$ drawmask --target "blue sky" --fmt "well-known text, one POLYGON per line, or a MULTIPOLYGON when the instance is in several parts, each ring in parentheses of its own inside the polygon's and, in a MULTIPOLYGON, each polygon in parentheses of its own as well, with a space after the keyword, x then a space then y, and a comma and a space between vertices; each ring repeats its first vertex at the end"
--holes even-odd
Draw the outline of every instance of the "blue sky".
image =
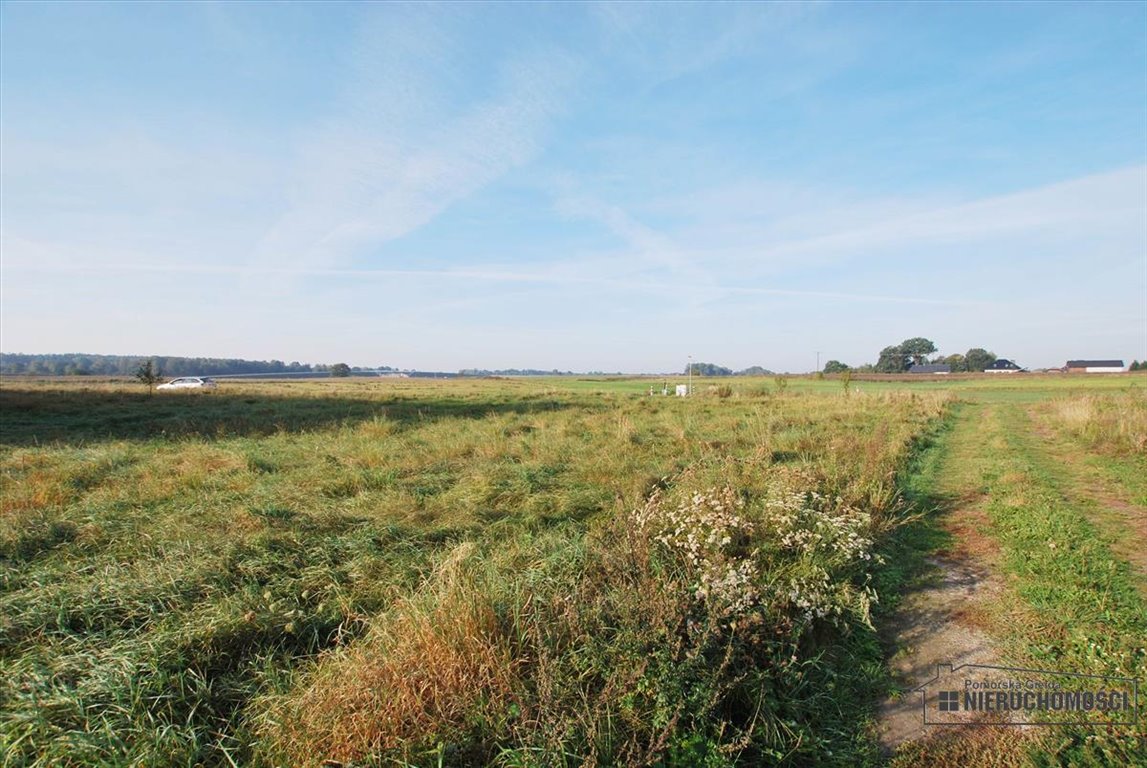
POLYGON ((7 3, 0 13, 0 348, 8 352, 74 352, 238 357, 437 369, 522 367, 649 372, 681 369, 688 356, 729 366, 806 372, 819 361, 873 362, 883 346, 922 334, 948 354, 980 345, 1033 368, 1086 357, 1147 359, 1147 3, 702 4, 7 3))

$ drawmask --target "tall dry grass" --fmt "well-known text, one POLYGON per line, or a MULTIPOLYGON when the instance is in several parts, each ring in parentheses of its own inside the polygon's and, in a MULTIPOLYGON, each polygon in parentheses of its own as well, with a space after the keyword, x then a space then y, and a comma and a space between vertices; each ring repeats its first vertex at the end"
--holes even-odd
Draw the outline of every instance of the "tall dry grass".
POLYGON ((1082 395, 1056 399, 1046 405, 1046 412, 1053 423, 1093 448, 1102 452, 1118 455, 1147 455, 1147 393, 1136 390, 1126 392, 1082 395))
POLYGON ((488 713, 506 712, 515 692, 519 661, 514 658, 501 622, 489 598, 466 571, 466 560, 475 553, 473 544, 461 544, 446 559, 427 583, 428 591, 404 600, 375 622, 370 634, 324 662, 294 695, 275 701, 267 715, 276 749, 292 765, 316 764, 324 760, 351 763, 376 754, 402 755, 415 760, 419 751, 444 739, 486 741, 497 737, 488 713))

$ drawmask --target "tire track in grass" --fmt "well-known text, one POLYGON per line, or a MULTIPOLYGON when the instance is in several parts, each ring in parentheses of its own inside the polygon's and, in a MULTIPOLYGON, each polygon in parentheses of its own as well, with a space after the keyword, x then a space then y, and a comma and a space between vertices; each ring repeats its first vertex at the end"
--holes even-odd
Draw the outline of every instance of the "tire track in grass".
MULTIPOLYGON (((1020 406, 1012 404, 995 407, 995 418, 987 426, 1003 445, 991 445, 994 468, 988 484, 987 510, 993 535, 1001 545, 1000 567, 1010 588, 995 610, 993 627, 1007 658, 1018 666, 1077 673, 1147 680, 1147 601, 1137 589, 1130 563, 1113 551, 1084 508, 1060 490, 1064 481, 1059 466, 1038 451, 1038 438, 1020 406)), ((1029 746, 1029 762, 1042 765, 1147 765, 1147 741, 1132 732, 1074 726, 1042 729, 1029 746)))
MULTIPOLYGON (((986 402, 962 404, 932 463, 924 466, 913 481, 919 499, 932 502, 934 525, 943 530, 949 541, 929 553, 934 577, 924 588, 904 595, 894 627, 897 652, 888 664, 901 681, 918 683, 927 678, 903 679, 931 663, 946 662, 987 663, 1147 680, 1147 602, 1137 588, 1136 575, 1114 538, 1098 527, 1081 478, 1063 470, 1054 450, 1047 449, 1021 405, 986 402), (972 583, 959 590, 961 573, 971 574, 972 583)), ((918 731, 905 733, 891 762, 893 766, 1017 765, 1147 765, 1147 743, 1130 731, 1116 732, 1084 727, 1025 729, 1002 727, 990 729, 918 731)), ((895 723, 895 706, 882 710, 884 730, 895 723)), ((915 718, 920 721, 917 694, 907 694, 916 705, 915 718)))
POLYGON ((900 692, 882 704, 880 712, 881 744, 895 765, 914 765, 923 760, 935 765, 975 763, 981 765, 1009 766, 1022 764, 1015 731, 1002 728, 986 728, 933 731, 924 726, 917 694, 911 690, 934 674, 937 664, 1001 664, 999 643, 990 630, 991 618, 985 607, 997 601, 1006 587, 995 568, 1000 556, 1000 548, 989 532, 990 525, 985 509, 987 489, 985 481, 995 465, 980 430, 985 418, 984 405, 966 403, 956 408, 951 427, 925 457, 909 484, 908 495, 923 513, 915 534, 925 554, 915 584, 903 594, 886 634, 892 652, 888 664, 900 692))

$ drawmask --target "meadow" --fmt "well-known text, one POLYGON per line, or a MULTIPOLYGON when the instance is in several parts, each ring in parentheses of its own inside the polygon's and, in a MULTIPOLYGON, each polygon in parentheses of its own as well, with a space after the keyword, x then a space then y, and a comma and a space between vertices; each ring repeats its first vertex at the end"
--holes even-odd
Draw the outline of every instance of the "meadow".
MULTIPOLYGON (((986 454, 960 461, 1021 462, 971 479, 996 515, 993 531, 1013 553, 1014 590, 998 604, 1031 614, 1078 614, 1055 650, 1021 627, 1009 635, 1010 656, 1147 677, 1147 596, 1135 558, 1147 432, 1145 376, 839 382, 833 379, 698 381, 694 398, 649 396, 652 379, 349 380, 225 382, 217 392, 148 394, 138 383, 78 380, 0 382, 0 766, 315 766, 876 765, 898 757, 880 752, 877 702, 897 691, 886 665, 890 641, 882 632, 907 585, 928 572, 927 555, 948 543, 940 521, 950 499, 934 471, 959 429, 997 427, 986 454), (1048 586, 1072 581, 1079 553, 1036 573, 1022 567, 1028 527, 1040 522, 1081 540, 1086 578, 1062 593, 1048 586), (1059 499, 1097 484, 1132 512, 1117 516, 1059 499), (1080 478, 1052 477, 1050 448, 1024 442, 1029 427, 1077 462, 1080 478), (1102 588, 1104 616, 1086 613, 1102 588)), ((1041 765, 1141 759, 1142 743, 1116 735, 1059 732, 1021 741, 1015 759, 1041 765)), ((964 754, 930 744, 934 764, 964 754)))

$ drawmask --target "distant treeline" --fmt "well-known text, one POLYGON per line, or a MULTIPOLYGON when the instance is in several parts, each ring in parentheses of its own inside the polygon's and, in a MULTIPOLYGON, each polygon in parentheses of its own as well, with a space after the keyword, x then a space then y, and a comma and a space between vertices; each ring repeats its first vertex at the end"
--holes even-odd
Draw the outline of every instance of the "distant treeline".
POLYGON ((700 362, 688 363, 682 373, 687 374, 691 373, 694 375, 708 377, 735 376, 754 376, 773 375, 773 372, 760 366, 754 366, 738 371, 734 371, 729 368, 711 363, 700 362))
POLYGON ((0 374, 53 375, 86 375, 125 376, 133 374, 141 363, 148 360, 166 376, 209 375, 217 376, 230 374, 321 373, 328 370, 329 366, 305 364, 294 362, 207 358, 78 354, 22 354, 0 353, 0 374))
POLYGON ((469 369, 461 369, 457 375, 468 377, 505 376, 567 376, 580 375, 570 371, 530 369, 500 369, 496 370, 471 368, 469 369))
POLYGON ((0 353, 0 374, 11 375, 66 376, 72 375, 115 376, 131 376, 148 359, 165 377, 245 375, 259 374, 359 376, 391 373, 419 377, 442 377, 620 375, 595 370, 585 374, 570 371, 527 369, 464 369, 456 373, 415 371, 386 366, 368 368, 340 363, 331 365, 276 361, 259 361, 238 359, 80 354, 24 354, 0 353))

